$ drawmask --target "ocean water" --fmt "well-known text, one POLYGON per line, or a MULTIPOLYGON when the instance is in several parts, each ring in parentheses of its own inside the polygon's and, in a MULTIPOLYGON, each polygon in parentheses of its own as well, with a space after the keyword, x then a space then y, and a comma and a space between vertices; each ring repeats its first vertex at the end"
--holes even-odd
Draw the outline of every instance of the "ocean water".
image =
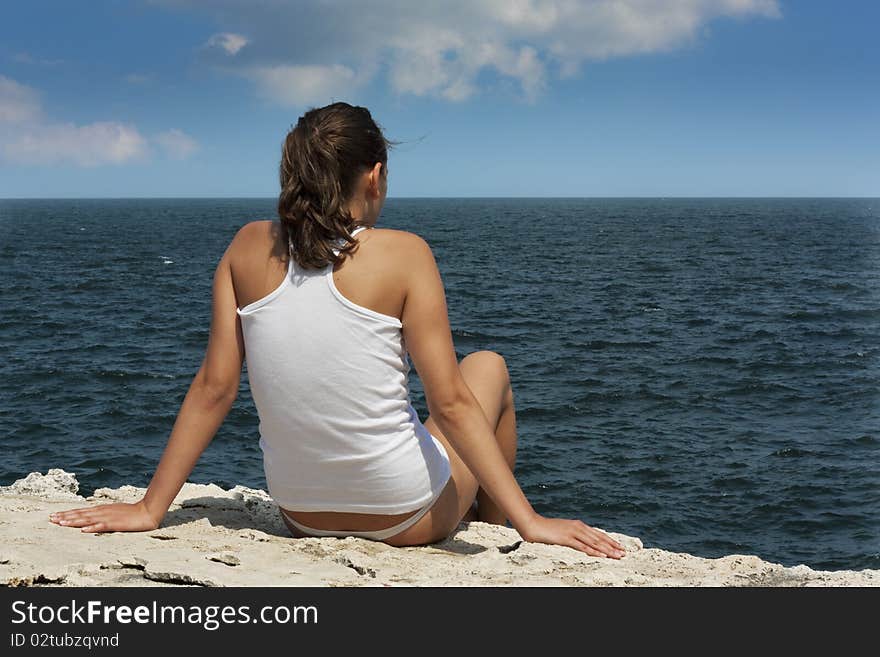
MULTIPOLYGON (((580 518, 595 526, 639 536, 649 546, 713 557, 734 553, 755 554, 770 561, 826 569, 880 568, 880 199, 389 199, 379 225, 417 232, 431 244, 444 279, 458 356, 484 348, 505 355, 514 386, 520 443, 516 474, 529 498, 540 513, 580 518)), ((212 271, 235 231, 247 221, 273 217, 274 200, 0 200, 0 352, 3 356, 0 383, 0 484, 57 466, 76 473, 86 495, 98 486, 147 485, 207 342, 212 271)), ((255 412, 244 375, 239 399, 189 480, 265 488, 255 412)), ((423 420, 427 414, 421 387, 413 370, 413 401, 423 420)))

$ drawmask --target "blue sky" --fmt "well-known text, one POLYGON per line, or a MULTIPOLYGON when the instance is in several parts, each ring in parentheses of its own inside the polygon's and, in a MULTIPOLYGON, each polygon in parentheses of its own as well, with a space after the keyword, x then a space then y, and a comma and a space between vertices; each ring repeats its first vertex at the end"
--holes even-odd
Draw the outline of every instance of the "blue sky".
POLYGON ((264 0, 147 0, 82 2, 23 0, 0 7, 0 197, 186 197, 276 196, 279 147, 288 129, 307 108, 339 100, 367 106, 391 139, 404 141, 389 157, 391 196, 880 196, 880 3, 766 0, 483 0, 339 2, 264 0))

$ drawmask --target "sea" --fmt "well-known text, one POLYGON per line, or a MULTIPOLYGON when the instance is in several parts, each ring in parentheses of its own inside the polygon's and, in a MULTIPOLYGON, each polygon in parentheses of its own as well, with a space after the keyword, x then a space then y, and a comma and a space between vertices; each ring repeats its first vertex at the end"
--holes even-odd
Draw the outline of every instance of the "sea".
MULTIPOLYGON (((519 446, 515 475, 537 511, 640 537, 646 546, 710 557, 750 553, 772 562, 830 570, 880 568, 880 199, 709 198, 419 199, 390 198, 378 225, 417 233, 430 244, 444 280, 454 345, 460 358, 476 350, 497 350, 506 360, 514 389, 519 446)), ((275 201, 271 199, 0 200, 0 450, 0 485, 58 466, 75 473, 86 496, 98 487, 147 486, 207 343, 213 270, 235 232, 248 221, 273 218, 275 201)), ((265 489, 256 413, 243 372, 240 397, 188 480, 265 489)), ((414 406, 424 421, 428 412, 415 368, 410 380, 414 406)))

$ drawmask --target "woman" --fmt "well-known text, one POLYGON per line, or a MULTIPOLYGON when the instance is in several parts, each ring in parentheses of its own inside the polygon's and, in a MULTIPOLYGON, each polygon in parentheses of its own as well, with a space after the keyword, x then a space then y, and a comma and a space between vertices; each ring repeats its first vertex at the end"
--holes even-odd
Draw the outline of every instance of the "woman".
POLYGON ((494 352, 478 351, 457 362, 450 331, 443 284, 429 245, 414 233, 375 227, 387 194, 387 141, 365 108, 339 103, 305 113, 284 140, 278 220, 250 222, 237 233, 220 261, 214 277, 211 331, 205 358, 186 395, 160 463, 143 499, 135 504, 109 504, 52 514, 51 521, 87 532, 155 530, 237 396, 243 359, 247 353, 249 381, 260 420, 260 440, 269 490, 293 536, 359 536, 397 546, 424 545, 449 536, 464 518, 505 525, 507 519, 525 540, 569 546, 594 556, 621 558, 623 547, 604 533, 579 521, 544 518, 533 510, 513 476, 516 447, 514 399, 504 359, 494 352), (411 405, 407 381, 411 357, 423 384, 430 415, 422 425, 411 405))

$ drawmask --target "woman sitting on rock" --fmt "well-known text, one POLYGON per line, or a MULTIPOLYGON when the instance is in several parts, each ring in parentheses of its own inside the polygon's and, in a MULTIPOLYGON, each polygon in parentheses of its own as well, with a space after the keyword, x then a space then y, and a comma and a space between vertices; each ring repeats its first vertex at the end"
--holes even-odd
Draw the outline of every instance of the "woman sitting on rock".
POLYGON ((410 232, 375 227, 387 193, 387 141, 366 108, 339 103, 306 112, 286 137, 282 153, 279 221, 255 221, 240 228, 220 261, 214 277, 211 330, 205 358, 188 391, 155 474, 142 500, 133 504, 106 504, 54 514, 51 521, 90 532, 151 530, 157 528, 199 458, 225 418, 237 394, 244 358, 257 411, 267 486, 293 536, 359 536, 399 547, 438 542, 451 534, 463 519, 505 524, 508 520, 526 541, 566 545, 594 556, 621 557, 624 549, 608 535, 577 520, 545 518, 534 511, 512 474, 517 446, 514 399, 504 358, 490 350, 473 353, 457 362, 448 319, 444 288, 432 251, 422 238, 410 232), (430 415, 423 424, 411 405, 408 380, 411 359, 423 384, 430 415))

